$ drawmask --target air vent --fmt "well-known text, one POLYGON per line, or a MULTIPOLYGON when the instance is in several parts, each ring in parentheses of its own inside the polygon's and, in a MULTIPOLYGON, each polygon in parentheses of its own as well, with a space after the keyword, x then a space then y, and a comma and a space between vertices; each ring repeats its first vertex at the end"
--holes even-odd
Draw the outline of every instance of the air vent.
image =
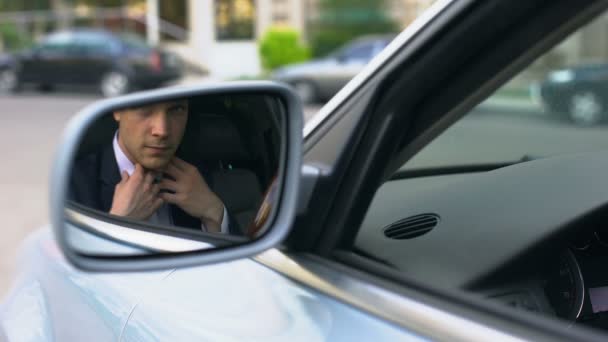
POLYGON ((433 229, 439 223, 439 216, 435 214, 421 214, 397 221, 389 225, 383 229, 385 236, 392 239, 409 239, 417 237, 427 233, 433 229))

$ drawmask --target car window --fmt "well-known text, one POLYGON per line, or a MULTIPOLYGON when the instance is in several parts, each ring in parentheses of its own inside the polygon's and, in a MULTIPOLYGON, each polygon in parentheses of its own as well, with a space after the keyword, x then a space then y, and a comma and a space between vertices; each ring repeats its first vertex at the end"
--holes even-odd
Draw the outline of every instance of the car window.
POLYGON ((124 45, 131 49, 138 50, 145 50, 150 48, 144 39, 134 34, 122 34, 121 33, 120 38, 124 45))
POLYGON ((606 196, 603 178, 608 141, 608 16, 604 14, 580 29, 534 61, 426 146, 377 190, 356 236, 354 251, 432 286, 469 291, 486 299, 550 317, 561 318, 581 326, 587 322, 608 331, 608 325, 600 321, 607 311, 608 280, 602 267, 608 252, 608 232, 603 227, 606 196))
POLYGON ((46 53, 62 53, 70 51, 74 47, 75 41, 74 34, 66 32, 62 32, 48 36, 39 46, 39 51, 46 53))
POLYGON ((115 41, 108 36, 96 33, 81 33, 76 36, 75 40, 79 52, 89 55, 106 54, 115 51, 117 48, 115 41))
POLYGON ((608 32, 603 29, 608 21, 608 17, 604 15, 572 35, 560 44, 539 58, 447 130, 403 166, 402 170, 514 162, 524 159, 530 159, 582 152, 590 152, 608 149, 608 58, 605 40, 608 32))
POLYGON ((352 46, 347 48, 341 53, 340 58, 345 61, 367 61, 373 57, 374 47, 374 43, 367 42, 365 43, 358 43, 352 46))

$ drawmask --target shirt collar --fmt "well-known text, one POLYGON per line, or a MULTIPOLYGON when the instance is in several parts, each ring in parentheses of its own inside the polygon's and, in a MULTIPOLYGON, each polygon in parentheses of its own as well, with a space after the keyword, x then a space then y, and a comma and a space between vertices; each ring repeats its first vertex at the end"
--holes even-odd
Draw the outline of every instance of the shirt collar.
POLYGON ((129 159, 123 151, 118 142, 118 130, 114 136, 113 143, 113 147, 114 153, 119 170, 120 175, 126 170, 129 176, 134 172, 135 166, 129 159))

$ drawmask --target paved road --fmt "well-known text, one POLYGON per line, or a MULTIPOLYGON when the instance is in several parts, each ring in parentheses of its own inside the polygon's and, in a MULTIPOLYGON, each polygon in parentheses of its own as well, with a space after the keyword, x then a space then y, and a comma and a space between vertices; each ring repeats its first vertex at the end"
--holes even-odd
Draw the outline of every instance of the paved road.
POLYGON ((445 133, 419 153, 407 166, 414 168, 435 166, 459 165, 513 161, 520 159, 526 156, 533 157, 557 155, 572 152, 590 152, 604 150, 608 150, 608 125, 593 127, 576 127, 565 121, 538 111, 527 110, 514 112, 509 110, 505 107, 494 107, 486 106, 466 117, 448 129, 445 133))
POLYGON ((15 260, 15 252, 21 240, 31 231, 48 223, 48 183, 50 166, 55 146, 64 125, 74 113, 92 100, 91 96, 78 98, 68 95, 42 96, 25 94, 17 97, 0 97, 0 154, 4 163, 0 169, 0 217, 2 217, 2 237, 0 241, 0 294, 5 293, 14 270, 15 260))
MULTIPOLYGON (((50 166, 54 149, 64 125, 73 114, 87 104, 95 100, 97 96, 86 93, 60 93, 44 94, 27 92, 16 96, 0 97, 0 151, 4 165, 0 169, 0 215, 3 219, 2 238, 0 244, 0 295, 7 291, 14 268, 14 257, 20 241, 31 231, 48 223, 48 183, 50 166)), ((509 109, 492 107, 480 110, 461 121, 448 131, 444 137, 430 146, 425 153, 413 161, 418 166, 435 165, 439 159, 444 163, 479 162, 519 158, 524 154, 545 155, 567 150, 579 151, 608 149, 608 135, 605 127, 593 128, 577 128, 533 110, 513 112, 509 109)), ((305 115, 308 119, 320 106, 306 107, 305 115)))

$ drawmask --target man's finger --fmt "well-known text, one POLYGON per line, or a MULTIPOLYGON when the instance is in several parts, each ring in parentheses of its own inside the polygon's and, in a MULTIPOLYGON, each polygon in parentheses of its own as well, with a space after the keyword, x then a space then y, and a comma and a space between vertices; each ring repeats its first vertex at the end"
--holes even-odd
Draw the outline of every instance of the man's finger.
POLYGON ((153 184, 150 189, 150 193, 154 196, 155 196, 159 193, 160 189, 161 189, 160 184, 156 183, 158 184, 153 184))
POLYGON ((123 171, 121 174, 121 183, 125 183, 127 180, 128 182, 129 176, 127 171, 123 171))
POLYGON ((152 205, 152 213, 156 212, 164 203, 164 200, 162 198, 158 197, 154 200, 154 201, 152 205))
POLYGON ((136 164, 135 165, 135 169, 133 173, 133 175, 137 175, 138 176, 143 177, 144 173, 144 169, 142 165, 138 163, 136 164))
POLYGON ((145 177, 144 175, 144 180, 145 184, 152 184, 154 181, 155 176, 154 175, 152 172, 146 172, 145 177))
POLYGON ((142 209, 143 211, 142 215, 145 220, 149 219, 164 203, 164 201, 160 198, 156 197, 155 199, 151 200, 150 204, 146 207, 142 209))
POLYGON ((175 181, 165 178, 158 184, 160 185, 160 189, 165 190, 169 190, 175 192, 177 192, 179 187, 179 183, 175 181))
POLYGON ((175 194, 164 192, 160 193, 159 193, 158 197, 164 201, 168 203, 175 204, 179 204, 178 196, 175 194))

